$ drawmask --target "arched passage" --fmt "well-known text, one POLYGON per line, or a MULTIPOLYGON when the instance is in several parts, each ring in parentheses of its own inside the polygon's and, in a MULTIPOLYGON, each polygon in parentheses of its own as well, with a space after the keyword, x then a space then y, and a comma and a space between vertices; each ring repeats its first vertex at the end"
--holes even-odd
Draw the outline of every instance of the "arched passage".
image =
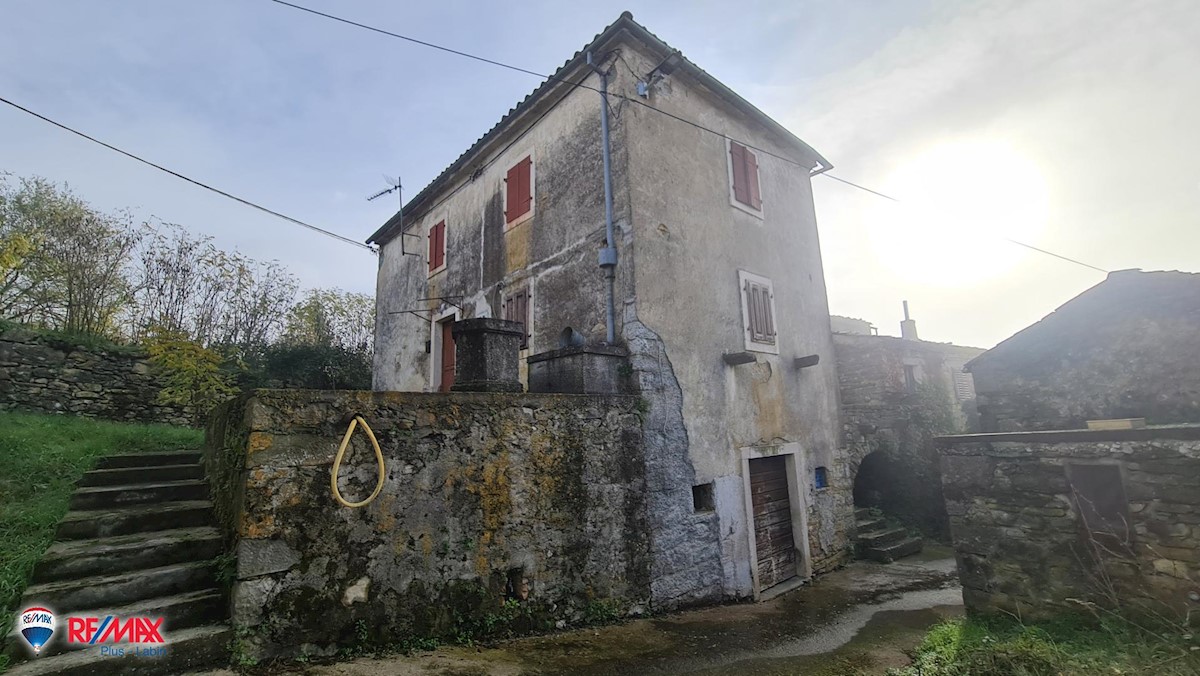
POLYGON ((864 457, 855 476, 853 487, 853 501, 855 507, 871 507, 885 509, 896 502, 896 497, 892 494, 896 487, 896 475, 890 459, 883 452, 875 451, 864 457))

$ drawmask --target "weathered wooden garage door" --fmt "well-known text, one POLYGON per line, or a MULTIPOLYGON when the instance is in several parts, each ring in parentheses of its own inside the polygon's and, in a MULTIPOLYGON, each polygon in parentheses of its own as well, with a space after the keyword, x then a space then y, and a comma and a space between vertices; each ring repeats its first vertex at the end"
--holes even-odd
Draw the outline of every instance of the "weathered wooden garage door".
POLYGON ((760 589, 764 590, 796 575, 796 555, 793 535, 785 455, 749 460, 753 514, 760 589))

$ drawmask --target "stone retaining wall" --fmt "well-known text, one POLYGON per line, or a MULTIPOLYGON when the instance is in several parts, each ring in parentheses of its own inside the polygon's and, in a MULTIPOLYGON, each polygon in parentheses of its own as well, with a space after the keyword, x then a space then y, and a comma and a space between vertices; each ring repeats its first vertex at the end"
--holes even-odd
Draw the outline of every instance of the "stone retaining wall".
MULTIPOLYGON (((232 617, 242 654, 256 659, 321 654, 361 644, 399 644, 418 637, 496 636, 643 611, 650 596, 650 574, 643 474, 641 419, 634 397, 536 394, 351 392, 259 390, 221 408, 210 423, 206 456, 220 517, 237 544, 237 569, 232 591, 232 617), (330 490, 330 468, 350 413, 365 416, 382 446, 387 467, 384 489, 370 506, 353 510, 335 502, 330 490)), ((340 489, 350 502, 366 497, 375 486, 376 463, 364 436, 357 432, 342 466, 340 489)))
POLYGON ((143 352, 135 348, 112 350, 84 348, 28 330, 0 327, 0 409, 50 413, 62 413, 121 421, 192 425, 194 420, 191 410, 155 403, 161 387, 143 352))
POLYGON ((1068 431, 975 435, 940 438, 944 491, 966 604, 972 612, 1007 612, 1026 618, 1086 610, 1081 601, 1119 608, 1126 613, 1181 620, 1189 609, 1199 617, 1200 588, 1200 426, 1180 426, 1117 431, 1068 431))

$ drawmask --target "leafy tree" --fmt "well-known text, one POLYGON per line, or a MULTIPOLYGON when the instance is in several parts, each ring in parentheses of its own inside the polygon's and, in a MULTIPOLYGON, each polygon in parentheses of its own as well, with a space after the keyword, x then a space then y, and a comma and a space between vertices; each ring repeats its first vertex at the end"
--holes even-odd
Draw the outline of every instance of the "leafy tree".
POLYGON ((146 344, 151 363, 159 369, 166 386, 158 392, 158 403, 170 405, 189 406, 206 413, 219 403, 235 396, 238 392, 233 374, 223 367, 226 361, 218 351, 204 347, 179 332, 163 331, 152 336, 146 344))
POLYGON ((39 178, 23 179, 14 187, 5 176, 0 178, 0 270, 4 275, 0 288, 0 313, 3 317, 72 333, 111 335, 116 332, 115 318, 128 299, 130 290, 126 274, 126 260, 140 237, 132 228, 132 218, 127 212, 103 213, 95 210, 67 188, 39 178))

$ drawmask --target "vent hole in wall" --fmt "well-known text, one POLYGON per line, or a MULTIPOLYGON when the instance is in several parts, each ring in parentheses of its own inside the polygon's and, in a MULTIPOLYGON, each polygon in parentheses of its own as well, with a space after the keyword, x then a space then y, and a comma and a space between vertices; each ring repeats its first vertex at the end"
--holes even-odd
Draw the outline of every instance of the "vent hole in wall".
POLYGON ((711 482, 703 484, 692 486, 693 507, 695 512, 700 513, 715 511, 714 484, 711 482))

